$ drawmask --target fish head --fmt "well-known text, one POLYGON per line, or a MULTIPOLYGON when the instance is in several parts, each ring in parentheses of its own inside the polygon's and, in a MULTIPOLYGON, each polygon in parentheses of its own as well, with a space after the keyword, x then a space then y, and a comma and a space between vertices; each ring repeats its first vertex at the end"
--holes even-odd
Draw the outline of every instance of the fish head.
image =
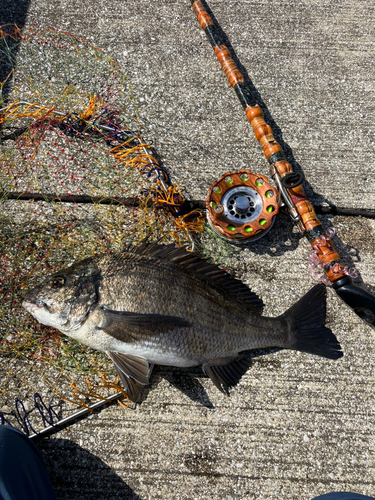
POLYGON ((98 302, 98 290, 100 279, 100 272, 92 259, 86 259, 70 267, 61 270, 51 275, 35 288, 26 294, 22 307, 25 309, 41 323, 47 326, 53 327, 64 333, 79 328, 88 316, 93 307, 98 302))

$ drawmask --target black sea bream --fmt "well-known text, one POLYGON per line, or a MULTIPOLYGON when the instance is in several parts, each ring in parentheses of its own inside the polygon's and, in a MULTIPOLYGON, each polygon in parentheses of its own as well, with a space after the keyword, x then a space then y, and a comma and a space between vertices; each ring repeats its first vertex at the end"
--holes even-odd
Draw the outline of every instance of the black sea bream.
POLYGON ((94 349, 106 352, 115 364, 130 399, 136 402, 144 385, 148 383, 151 364, 187 367, 200 365, 216 386, 223 392, 236 385, 251 364, 243 351, 267 347, 278 347, 297 350, 336 360, 343 355, 339 344, 332 331, 324 326, 326 311, 326 293, 324 285, 317 285, 281 316, 274 318, 260 316, 263 303, 247 286, 218 267, 203 260, 196 255, 173 245, 150 244, 143 242, 132 252, 125 251, 119 254, 102 254, 81 261, 54 274, 26 295, 23 307, 41 323, 57 329, 64 334, 94 349))

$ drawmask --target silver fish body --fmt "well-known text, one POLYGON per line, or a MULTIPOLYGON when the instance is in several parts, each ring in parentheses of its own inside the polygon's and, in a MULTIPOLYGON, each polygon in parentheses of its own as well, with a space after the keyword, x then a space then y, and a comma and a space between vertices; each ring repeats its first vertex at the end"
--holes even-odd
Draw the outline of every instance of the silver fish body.
POLYGON ((325 287, 318 285, 282 316, 271 318, 261 316, 262 302, 248 287, 215 265, 210 264, 195 255, 173 245, 162 245, 141 243, 135 253, 103 254, 82 261, 51 276, 35 289, 27 294, 23 307, 42 323, 53 327, 84 344, 108 354, 114 362, 130 398, 137 401, 142 388, 148 381, 151 364, 158 364, 185 367, 201 365, 217 387, 224 392, 237 383, 249 366, 249 359, 240 353, 253 349, 274 346, 299 350, 335 359, 342 356, 339 344, 330 330, 324 326, 325 316, 325 287))

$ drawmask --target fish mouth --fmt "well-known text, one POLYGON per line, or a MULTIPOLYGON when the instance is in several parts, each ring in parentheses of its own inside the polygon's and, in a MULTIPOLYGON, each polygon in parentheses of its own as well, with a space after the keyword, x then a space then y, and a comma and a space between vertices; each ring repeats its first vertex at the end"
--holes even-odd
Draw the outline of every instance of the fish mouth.
POLYGON ((41 309, 44 308, 48 310, 47 304, 41 299, 35 296, 32 292, 28 292, 25 296, 25 300, 22 303, 22 307, 32 314, 33 314, 33 311, 36 311, 41 309))
POLYGON ((27 292, 24 297, 25 298, 25 302, 29 303, 33 303, 39 307, 43 306, 44 305, 44 301, 39 298, 31 291, 32 292, 27 292))
POLYGON ((27 311, 32 314, 36 311, 39 310, 45 306, 44 302, 39 299, 35 299, 33 302, 29 301, 26 300, 22 302, 22 307, 27 311))
POLYGON ((39 322, 44 325, 53 327, 59 329, 62 327, 69 327, 70 323, 68 318, 60 318, 60 316, 52 313, 50 307, 42 300, 30 294, 26 294, 25 299, 22 303, 22 307, 29 313, 39 322))

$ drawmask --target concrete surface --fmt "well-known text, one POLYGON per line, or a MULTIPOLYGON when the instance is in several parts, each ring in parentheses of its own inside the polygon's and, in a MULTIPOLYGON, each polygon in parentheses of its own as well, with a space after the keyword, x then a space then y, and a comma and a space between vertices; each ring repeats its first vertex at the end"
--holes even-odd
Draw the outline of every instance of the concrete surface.
MULTIPOLYGON (((124 410, 116 405, 39 443, 60 499, 209 499, 306 500, 331 491, 350 491, 375 496, 375 461, 374 332, 328 291, 328 323, 339 339, 346 357, 336 363, 287 350, 253 358, 253 365, 229 398, 223 396, 198 372, 161 368, 154 376, 141 405, 124 410)), ((375 195, 374 138, 374 5, 360 0, 314 0, 269 2, 212 0, 209 4, 249 78, 266 117, 295 168, 301 167, 308 181, 306 191, 314 203, 332 203, 341 207, 374 208, 375 195)), ((152 143, 170 174, 180 185, 187 199, 204 199, 210 184, 228 170, 246 167, 268 176, 268 167, 240 106, 196 20, 188 0, 115 0, 111 2, 69 0, 18 2, 0 1, 2 16, 15 19, 28 9, 26 23, 55 27, 70 32, 103 49, 120 63, 132 84, 146 138, 152 143)), ((295 234, 287 218, 280 216, 273 231, 249 249, 229 248, 227 257, 218 255, 214 240, 205 242, 211 253, 250 285, 265 300, 265 315, 279 315, 314 284, 307 270, 308 243, 295 234)), ((347 217, 322 217, 323 223, 337 227, 336 244, 346 264, 355 264, 360 274, 357 283, 366 283, 373 292, 375 284, 375 220, 347 217)))

